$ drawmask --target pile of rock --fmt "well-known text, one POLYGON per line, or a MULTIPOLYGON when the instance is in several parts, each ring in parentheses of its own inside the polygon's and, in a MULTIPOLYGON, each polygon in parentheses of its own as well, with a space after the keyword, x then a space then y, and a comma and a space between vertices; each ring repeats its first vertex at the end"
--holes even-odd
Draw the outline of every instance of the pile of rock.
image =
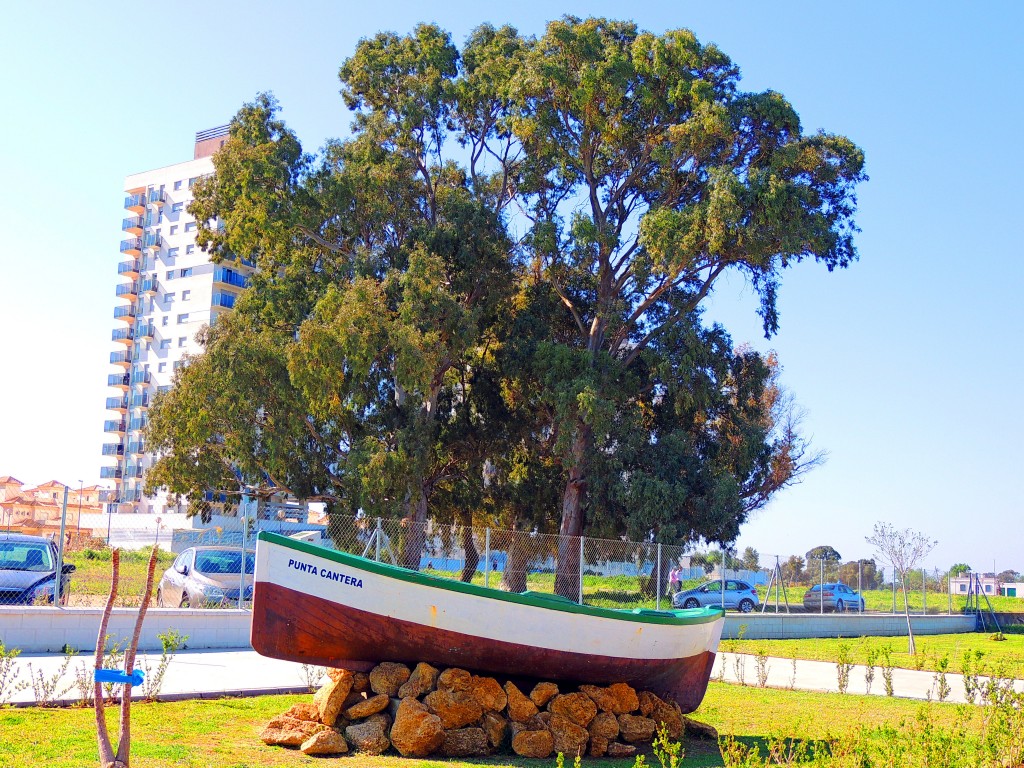
POLYGON ((671 740, 678 740, 687 732, 703 737, 718 738, 713 729, 685 718, 676 704, 621 683, 604 686, 585 685, 563 692, 555 682, 541 682, 522 688, 513 682, 478 676, 457 667, 440 670, 422 662, 412 669, 402 663, 382 663, 367 674, 338 669, 329 671, 330 680, 315 694, 313 702, 297 704, 270 722, 260 736, 266 744, 297 747, 309 755, 341 754, 352 750, 378 755, 392 748, 404 757, 472 757, 510 750, 523 757, 544 758, 561 752, 564 756, 627 757, 652 740, 662 726, 671 740))

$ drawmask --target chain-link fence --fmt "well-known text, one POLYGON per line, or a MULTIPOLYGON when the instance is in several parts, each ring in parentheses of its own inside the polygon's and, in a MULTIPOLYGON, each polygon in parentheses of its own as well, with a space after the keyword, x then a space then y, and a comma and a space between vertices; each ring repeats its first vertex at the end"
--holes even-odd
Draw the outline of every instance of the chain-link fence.
MULTIPOLYGON (((850 561, 794 555, 763 555, 749 549, 742 554, 648 542, 558 536, 528 531, 429 523, 416 525, 401 519, 319 515, 302 505, 242 504, 231 517, 210 513, 192 518, 182 514, 149 515, 83 514, 64 530, 63 563, 75 566, 65 577, 61 601, 70 606, 103 606, 110 586, 110 550, 122 548, 118 605, 137 605, 144 590, 148 555, 154 543, 159 549, 155 588, 163 605, 247 607, 251 589, 251 558, 239 555, 253 552, 258 531, 272 531, 350 553, 496 589, 556 593, 585 604, 626 609, 663 609, 714 604, 745 611, 818 612, 838 611, 903 612, 905 596, 912 613, 958 613, 988 597, 998 610, 1015 611, 1016 598, 999 597, 1000 585, 989 576, 957 577, 936 568, 915 569, 903 579, 892 568, 869 557, 850 561), (238 574, 218 573, 224 586, 191 593, 173 583, 196 571, 195 547, 212 547, 233 551, 238 574)), ((52 541, 40 555, 30 555, 28 545, 0 539, 0 603, 52 605, 56 581, 54 568, 60 543, 57 530, 38 532, 52 541)))

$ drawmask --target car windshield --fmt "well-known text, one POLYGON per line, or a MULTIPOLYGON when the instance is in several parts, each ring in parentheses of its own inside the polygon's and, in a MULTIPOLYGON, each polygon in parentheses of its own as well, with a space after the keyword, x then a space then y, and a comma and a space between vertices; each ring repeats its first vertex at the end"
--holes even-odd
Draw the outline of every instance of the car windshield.
POLYGON ((0 570, 33 571, 45 572, 53 570, 53 560, 48 546, 37 542, 19 541, 0 542, 0 570))
MULTIPOLYGON (((201 573, 210 574, 236 574, 240 572, 241 558, 241 552, 233 551, 197 551, 195 562, 195 570, 201 573)), ((245 572, 251 575, 254 571, 254 553, 246 553, 245 572)))

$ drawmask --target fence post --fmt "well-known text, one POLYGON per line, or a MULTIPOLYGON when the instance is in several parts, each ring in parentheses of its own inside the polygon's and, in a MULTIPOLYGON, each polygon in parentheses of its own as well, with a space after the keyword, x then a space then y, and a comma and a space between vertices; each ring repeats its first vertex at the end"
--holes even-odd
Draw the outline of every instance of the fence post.
POLYGON ((485 587, 489 587, 489 579, 491 567, 490 558, 490 531, 489 527, 485 529, 485 576, 484 583, 485 587))
POLYGON ((948 615, 952 615, 952 595, 951 574, 947 572, 947 584, 948 606, 948 615))
POLYGON ((68 494, 68 488, 65 484, 63 499, 61 519, 60 536, 58 544, 57 562, 55 568, 55 583, 53 603, 55 608, 60 606, 61 588, 63 573, 63 559, 66 518, 68 494))
POLYGON ((922 566, 921 573, 922 571, 922 615, 927 614, 926 601, 927 578, 926 571, 925 567, 922 566))
POLYGON ((580 535, 579 569, 579 580, 578 603, 583 606, 583 582, 584 560, 584 553, 585 537, 580 535))
POLYGON ((824 573, 824 557, 819 560, 820 572, 819 587, 820 614, 823 614, 824 573))
POLYGON ((381 547, 382 523, 380 517, 376 517, 376 521, 375 544, 376 542, 375 560, 380 563, 381 547))
POLYGON ((896 612, 896 569, 893 565, 892 582, 892 613, 895 614, 896 612))
POLYGON ((862 568, 863 562, 860 558, 858 561, 858 593, 861 603, 858 604, 858 612, 862 612, 861 608, 861 604, 866 604, 863 597, 863 589, 862 568))
POLYGON ((657 564, 655 578, 654 580, 656 592, 656 610, 660 610, 660 602, 662 583, 661 585, 662 563, 662 545, 659 541, 657 549, 657 564))

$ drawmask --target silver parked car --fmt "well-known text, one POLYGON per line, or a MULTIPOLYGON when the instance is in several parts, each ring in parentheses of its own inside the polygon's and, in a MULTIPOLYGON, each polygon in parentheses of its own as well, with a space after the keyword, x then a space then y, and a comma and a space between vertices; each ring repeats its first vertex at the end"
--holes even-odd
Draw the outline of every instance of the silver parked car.
MULTIPOLYGON (((696 588, 682 591, 673 596, 672 603, 674 608, 695 608, 705 606, 723 606, 723 581, 717 580, 708 582, 696 588)), ((726 608, 733 608, 745 613, 750 612, 760 605, 758 594, 750 584, 742 581, 725 579, 724 604, 726 608)))
POLYGON ((843 583, 839 582, 813 586, 804 593, 803 600, 804 609, 810 612, 831 611, 840 612, 850 610, 864 612, 865 604, 862 596, 843 583))
POLYGON ((157 591, 157 605, 161 607, 230 607, 238 605, 240 586, 244 589, 242 596, 243 602, 252 600, 254 564, 254 553, 246 551, 244 581, 241 573, 243 551, 238 548, 207 546, 198 546, 185 549, 164 573, 160 580, 157 591))

